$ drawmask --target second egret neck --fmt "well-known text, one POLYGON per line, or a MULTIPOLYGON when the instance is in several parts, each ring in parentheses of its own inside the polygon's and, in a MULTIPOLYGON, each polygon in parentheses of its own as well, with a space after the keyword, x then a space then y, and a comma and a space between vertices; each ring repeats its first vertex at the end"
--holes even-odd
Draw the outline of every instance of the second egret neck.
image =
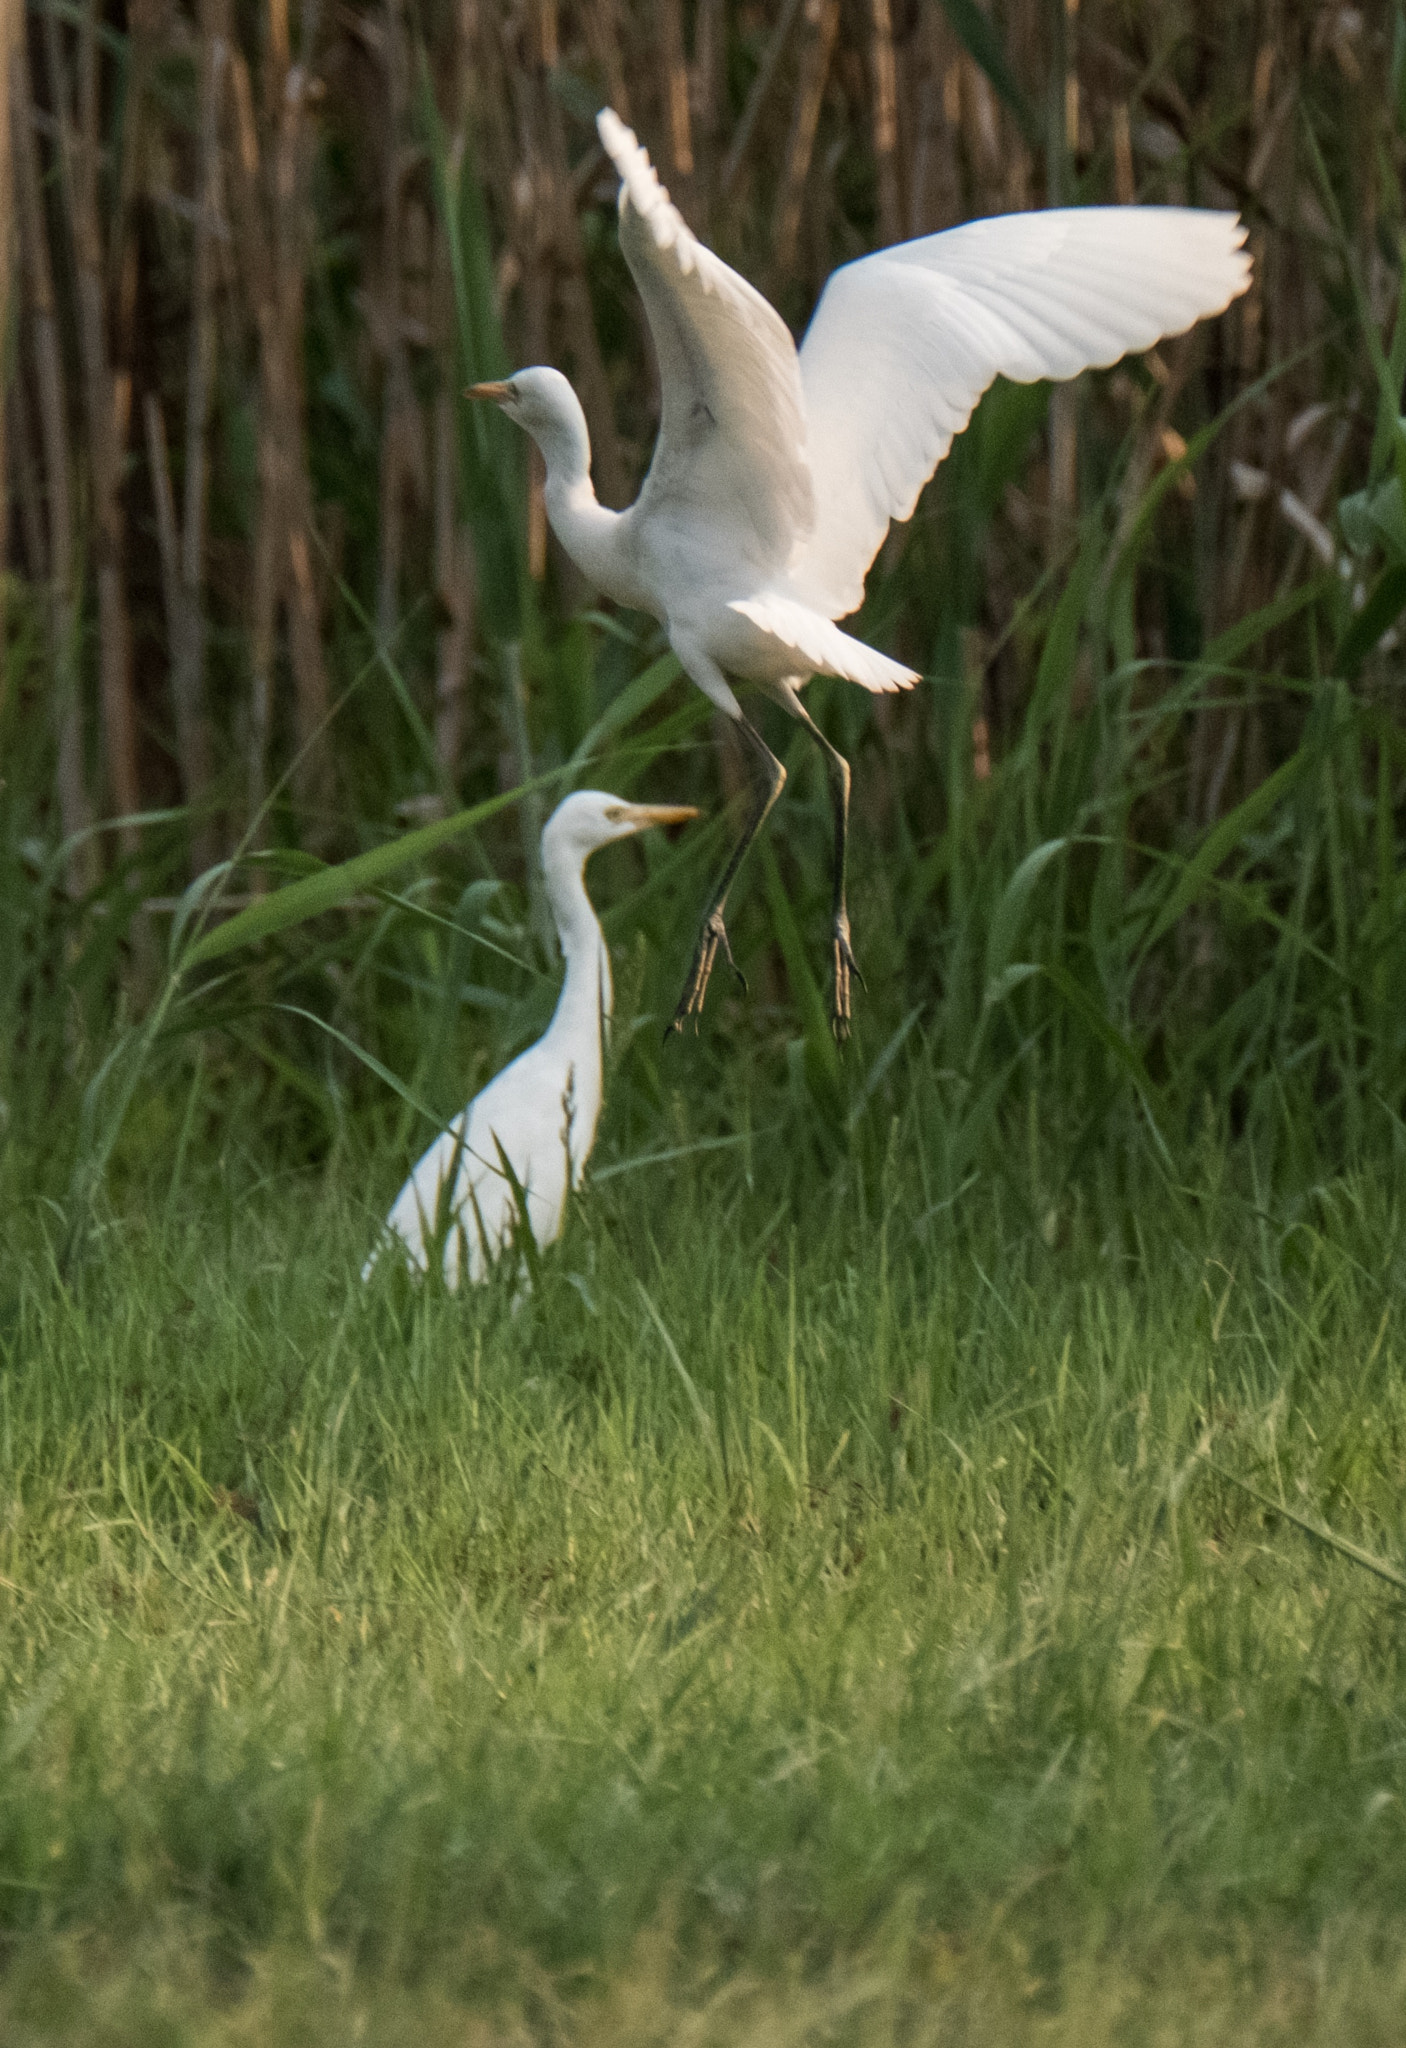
POLYGON ((549 857, 543 868, 547 893, 561 945, 566 975, 546 1040, 561 1037, 581 1050, 579 1059, 590 1064, 590 1072, 578 1072, 575 1078, 576 1098, 598 1098, 600 1086, 600 1037, 602 1021, 611 1015, 613 996, 610 969, 603 934, 585 888, 583 863, 549 857))

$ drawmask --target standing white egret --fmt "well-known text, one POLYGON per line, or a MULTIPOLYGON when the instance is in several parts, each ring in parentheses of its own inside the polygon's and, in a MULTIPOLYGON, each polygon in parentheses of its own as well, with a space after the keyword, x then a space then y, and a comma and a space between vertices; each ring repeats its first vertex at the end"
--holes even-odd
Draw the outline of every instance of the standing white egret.
POLYGON ((622 514, 600 506, 592 489, 586 417, 566 378, 540 366, 469 392, 496 402, 536 440, 546 460, 546 514, 567 552, 597 588, 660 619, 684 671, 737 726, 748 748, 755 800, 709 905, 674 1025, 699 1012, 719 947, 734 968, 723 917, 728 891, 743 857, 784 784, 786 771, 742 712, 727 675, 758 685, 805 726, 825 754, 834 816, 832 1021, 839 1037, 848 1029, 853 958, 844 891, 850 768, 805 712, 798 690, 813 672, 842 676, 876 693, 911 687, 916 673, 845 634, 834 622, 859 607, 868 569, 892 520, 910 517, 921 490, 997 374, 1019 382, 1070 378, 1086 367, 1103 367, 1224 309, 1250 282, 1244 230, 1234 214, 1158 207, 1075 208, 983 219, 848 263, 829 278, 799 351, 771 304, 691 234, 629 128, 607 107, 598 116, 599 135, 620 177, 619 242, 644 303, 661 375, 662 417, 651 466, 635 504, 622 514))
MULTIPOLYGON (((470 1281, 483 1280, 493 1260, 512 1240, 520 1219, 518 1188, 522 1191, 531 1232, 538 1246, 556 1240, 562 1229, 568 1190, 578 1186, 594 1141, 603 1095, 602 1037, 613 1008, 612 978, 607 948, 584 884, 584 864, 599 847, 653 826, 681 822, 698 815, 692 807, 632 804, 596 791, 570 794, 550 815, 541 837, 542 868, 565 963, 565 980, 547 1033, 504 1068, 426 1150, 402 1188, 386 1219, 382 1242, 392 1241, 414 1267, 427 1272, 432 1243, 442 1235, 444 1278, 455 1289, 466 1265, 470 1281)), ((366 1279, 379 1255, 379 1246, 362 1271, 366 1279)))

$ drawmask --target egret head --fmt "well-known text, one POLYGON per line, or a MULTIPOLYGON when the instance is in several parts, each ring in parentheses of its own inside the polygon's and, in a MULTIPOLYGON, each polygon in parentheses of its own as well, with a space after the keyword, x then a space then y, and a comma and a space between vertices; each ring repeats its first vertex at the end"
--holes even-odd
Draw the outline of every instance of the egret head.
POLYGON ((549 872, 559 863, 578 872, 591 854, 603 845, 654 826, 682 823, 698 815, 692 806, 636 804, 599 791, 578 791, 568 796, 549 817, 542 836, 543 867, 549 872))
POLYGON ((553 367, 539 366, 521 370, 505 381, 482 383, 467 387, 466 397, 493 402, 536 441, 547 461, 549 476, 555 469, 567 483, 590 472, 590 444, 584 413, 569 380, 553 367))

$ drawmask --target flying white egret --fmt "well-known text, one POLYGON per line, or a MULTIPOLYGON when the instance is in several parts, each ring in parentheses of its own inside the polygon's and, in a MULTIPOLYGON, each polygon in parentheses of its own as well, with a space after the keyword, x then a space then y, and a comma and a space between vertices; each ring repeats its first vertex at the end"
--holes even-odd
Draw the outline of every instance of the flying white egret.
POLYGON ((603 1095, 602 1035, 613 1008, 612 978, 607 948, 584 884, 584 864, 599 847, 653 826, 681 822, 698 815, 691 806, 633 804, 598 791, 570 794, 551 814, 541 836, 542 868, 565 963, 565 978, 553 1019, 545 1035, 502 1070, 430 1146, 413 1169, 386 1218, 382 1245, 367 1261, 362 1278, 367 1278, 382 1248, 392 1246, 417 1269, 427 1272, 432 1245, 442 1236, 444 1278, 454 1290, 465 1268, 474 1283, 485 1278, 493 1259, 512 1241, 520 1220, 519 1189, 533 1237, 539 1246, 555 1240, 562 1230, 568 1189, 578 1187, 594 1141, 603 1095))
POLYGON ((644 303, 661 376, 661 423, 650 468, 635 504, 623 513, 602 508, 593 493, 586 417, 566 378, 542 366, 471 388, 470 396, 495 401, 535 439, 546 461, 546 514, 569 556, 606 595, 660 619, 684 671, 735 724, 748 747, 755 801, 711 899, 673 1026, 699 1012, 719 947, 734 968, 723 916, 733 876, 785 782, 785 770, 743 713, 727 676, 757 685, 806 727, 825 755, 834 818, 832 1019, 838 1037, 847 1032, 854 961, 844 892, 850 768, 805 711, 798 691, 813 672, 841 676, 877 693, 911 687, 917 674, 844 633, 834 622, 860 606, 867 572, 892 520, 910 517, 921 490, 997 374, 1019 382, 1069 378, 1088 367, 1104 367, 1225 308, 1250 282, 1244 230, 1235 214, 1157 207, 1075 208, 984 219, 855 260, 829 278, 798 353, 788 328, 766 299, 692 235, 631 132, 608 107, 598 115, 599 136, 620 177, 619 242, 644 303))

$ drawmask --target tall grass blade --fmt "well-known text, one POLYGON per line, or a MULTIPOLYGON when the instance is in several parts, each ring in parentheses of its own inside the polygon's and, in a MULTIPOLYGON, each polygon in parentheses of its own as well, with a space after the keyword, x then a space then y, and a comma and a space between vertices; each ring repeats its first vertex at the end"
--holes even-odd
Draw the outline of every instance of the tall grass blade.
POLYGON ((1208 832, 1194 856, 1183 866, 1172 888, 1153 921, 1142 947, 1148 951, 1178 920, 1203 891, 1220 866, 1238 846, 1270 816, 1281 801, 1290 794, 1309 765, 1309 755, 1303 747, 1285 762, 1208 832))
MULTIPOLYGON (((525 785, 410 832, 382 846, 325 869, 243 909, 232 918, 194 938, 177 965, 181 973, 296 926, 335 907, 361 891, 371 889, 522 799, 525 785)), ((534 778, 532 788, 545 788, 560 780, 561 771, 534 778)))

